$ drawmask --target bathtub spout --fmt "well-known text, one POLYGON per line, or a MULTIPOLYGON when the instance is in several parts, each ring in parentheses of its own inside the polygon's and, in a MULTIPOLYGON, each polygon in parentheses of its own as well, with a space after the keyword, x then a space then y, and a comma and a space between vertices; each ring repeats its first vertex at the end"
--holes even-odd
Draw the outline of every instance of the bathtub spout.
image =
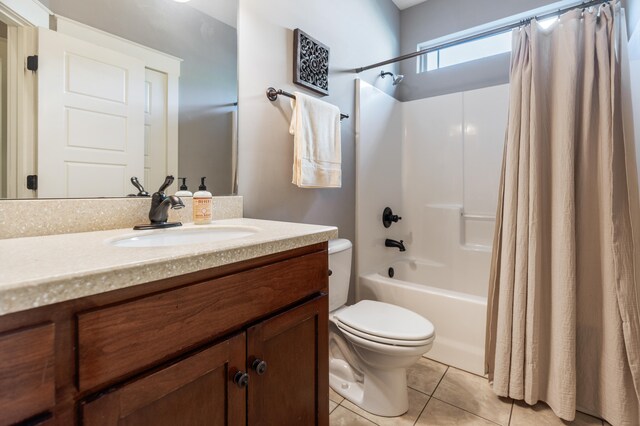
POLYGON ((390 239, 386 239, 385 242, 385 247, 391 247, 398 248, 400 252, 402 252, 406 251, 406 249, 403 243, 403 239, 399 241, 390 239))

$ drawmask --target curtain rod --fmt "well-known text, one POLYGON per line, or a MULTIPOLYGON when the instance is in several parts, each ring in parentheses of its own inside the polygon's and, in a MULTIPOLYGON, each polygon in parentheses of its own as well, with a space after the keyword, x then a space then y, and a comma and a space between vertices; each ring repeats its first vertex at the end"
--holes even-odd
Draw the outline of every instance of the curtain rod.
POLYGON ((535 16, 492 29, 484 31, 434 46, 422 49, 418 51, 403 55, 387 60, 363 67, 357 68, 353 71, 357 73, 389 64, 420 56, 431 52, 465 43, 471 41, 488 37, 517 28, 529 22, 534 19, 541 20, 560 15, 572 10, 580 8, 584 9, 604 3, 608 2, 608 0, 592 0, 544 14, 535 16))

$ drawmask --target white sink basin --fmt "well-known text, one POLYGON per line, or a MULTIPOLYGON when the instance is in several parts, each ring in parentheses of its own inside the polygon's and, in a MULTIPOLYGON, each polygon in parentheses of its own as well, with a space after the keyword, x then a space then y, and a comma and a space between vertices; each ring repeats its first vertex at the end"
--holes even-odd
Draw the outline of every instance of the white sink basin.
POLYGON ((124 237, 113 239, 107 242, 111 245, 118 247, 164 247, 218 242, 247 237, 253 235, 259 231, 258 228, 243 226, 222 226, 216 226, 177 228, 164 230, 142 231, 138 234, 131 234, 124 237))

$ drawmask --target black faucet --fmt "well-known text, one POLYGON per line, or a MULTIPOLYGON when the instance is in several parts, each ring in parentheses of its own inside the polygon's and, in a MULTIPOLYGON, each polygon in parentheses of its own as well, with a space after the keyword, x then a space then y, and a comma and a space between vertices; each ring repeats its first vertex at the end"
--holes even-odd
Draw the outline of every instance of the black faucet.
POLYGON ((182 226, 182 222, 167 222, 168 218, 168 212, 169 208, 178 209, 185 207, 181 199, 174 195, 167 196, 164 192, 165 189, 172 184, 174 180, 174 176, 167 176, 164 182, 161 186, 158 191, 153 194, 151 198, 151 207, 149 213, 150 224, 142 225, 137 225, 133 228, 137 230, 148 229, 167 228, 171 227, 182 226))
POLYGON ((138 189, 138 193, 136 194, 130 194, 127 196, 132 197, 136 197, 134 196, 141 197, 147 197, 151 196, 149 194, 139 182, 137 177, 133 176, 130 180, 133 185, 138 189))
POLYGON ((403 243, 403 239, 399 241, 391 239, 386 239, 385 242, 385 247, 391 247, 398 248, 400 252, 402 252, 406 251, 406 249, 403 243))
POLYGON ((156 192, 152 197, 152 205, 149 214, 149 219, 152 224, 162 224, 167 223, 169 206, 173 209, 180 209, 184 207, 182 200, 178 197, 174 195, 167 196, 163 193, 156 192))

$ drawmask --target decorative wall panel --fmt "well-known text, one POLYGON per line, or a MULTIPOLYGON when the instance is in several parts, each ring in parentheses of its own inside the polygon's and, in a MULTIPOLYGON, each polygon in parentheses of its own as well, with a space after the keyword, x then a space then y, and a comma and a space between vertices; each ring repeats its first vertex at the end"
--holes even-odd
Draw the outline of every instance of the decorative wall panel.
POLYGON ((329 69, 329 47, 318 41, 299 29, 294 29, 294 39, 293 82, 306 88, 323 95, 329 95, 328 77, 329 69))

